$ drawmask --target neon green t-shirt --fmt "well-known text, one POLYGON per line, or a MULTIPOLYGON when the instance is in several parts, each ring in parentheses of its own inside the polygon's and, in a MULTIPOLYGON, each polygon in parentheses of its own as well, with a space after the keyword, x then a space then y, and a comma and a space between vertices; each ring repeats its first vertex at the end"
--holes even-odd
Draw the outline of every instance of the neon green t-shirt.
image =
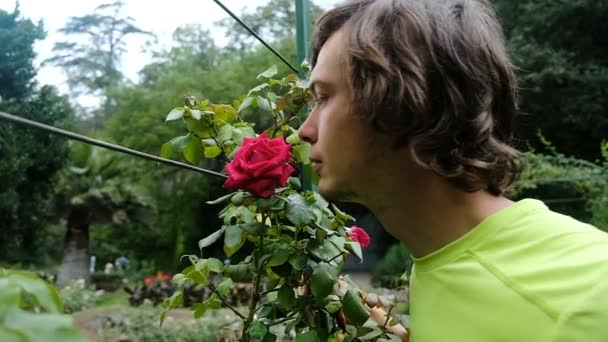
POLYGON ((608 234, 572 218, 550 211, 540 200, 524 199, 488 217, 466 235, 437 251, 415 260, 410 289, 410 314, 411 342, 498 342, 505 341, 538 342, 568 342, 573 341, 608 342, 608 234))

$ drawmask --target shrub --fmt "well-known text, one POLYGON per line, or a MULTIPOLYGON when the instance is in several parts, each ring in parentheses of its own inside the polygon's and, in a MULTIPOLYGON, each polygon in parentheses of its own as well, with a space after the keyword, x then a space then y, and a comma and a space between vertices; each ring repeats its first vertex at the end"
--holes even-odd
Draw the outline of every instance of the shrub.
POLYGON ((375 286, 394 288, 406 284, 410 274, 413 263, 410 251, 402 243, 398 243, 391 246, 385 255, 377 264, 374 269, 372 280, 375 286))

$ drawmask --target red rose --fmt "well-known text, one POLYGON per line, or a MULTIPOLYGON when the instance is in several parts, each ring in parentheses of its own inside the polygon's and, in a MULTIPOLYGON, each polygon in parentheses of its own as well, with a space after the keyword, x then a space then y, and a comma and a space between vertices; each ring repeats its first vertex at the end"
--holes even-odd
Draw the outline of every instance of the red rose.
POLYGON ((349 236, 351 240, 358 242, 361 246, 363 248, 368 247, 371 241, 371 240, 369 236, 363 228, 356 226, 354 226, 350 228, 350 232, 349 236))
POLYGON ((150 286, 155 282, 156 278, 153 276, 149 276, 144 279, 144 281, 145 285, 149 287, 150 286))
POLYGON ((226 167, 229 177, 224 184, 224 187, 230 189, 242 189, 250 192, 253 196, 265 198, 268 198, 275 194, 275 188, 278 186, 285 186, 289 177, 295 170, 288 162, 292 157, 291 146, 285 143, 284 138, 278 138, 268 139, 266 132, 255 138, 246 137, 238 151, 236 152, 235 157, 226 167))

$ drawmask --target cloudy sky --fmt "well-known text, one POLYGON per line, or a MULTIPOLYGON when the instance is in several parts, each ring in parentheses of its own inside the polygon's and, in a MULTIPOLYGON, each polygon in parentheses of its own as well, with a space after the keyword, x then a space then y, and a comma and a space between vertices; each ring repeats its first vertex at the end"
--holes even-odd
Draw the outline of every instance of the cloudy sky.
MULTIPOLYGON (((224 32, 217 27, 213 23, 228 16, 220 7, 211 0, 174 0, 168 1, 126 0, 125 14, 134 18, 136 25, 144 30, 150 31, 157 35, 158 43, 162 46, 170 46, 172 33, 178 27, 188 23, 199 23, 212 32, 215 42, 219 45, 225 44, 224 32)), ((38 54, 37 65, 43 60, 48 57, 55 42, 61 41, 65 38, 57 32, 67 21, 70 16, 79 16, 90 13, 99 5, 112 1, 94 0, 20 0, 19 5, 22 16, 36 21, 43 20, 48 36, 44 41, 38 42, 35 48, 38 54)), ((133 81, 137 81, 137 73, 141 67, 149 62, 149 56, 142 51, 147 38, 137 37, 132 37, 127 39, 128 51, 123 57, 122 66, 126 76, 133 81)), ((52 84, 57 86, 63 91, 67 91, 64 77, 60 70, 47 66, 40 68, 38 77, 40 84, 52 84)), ((237 14, 246 8, 253 10, 258 6, 266 3, 270 0, 223 0, 224 5, 237 14)), ((0 0, 0 9, 10 12, 15 8, 16 0, 0 0)), ((338 0, 317 0, 314 2, 326 9, 339 2, 338 0)))

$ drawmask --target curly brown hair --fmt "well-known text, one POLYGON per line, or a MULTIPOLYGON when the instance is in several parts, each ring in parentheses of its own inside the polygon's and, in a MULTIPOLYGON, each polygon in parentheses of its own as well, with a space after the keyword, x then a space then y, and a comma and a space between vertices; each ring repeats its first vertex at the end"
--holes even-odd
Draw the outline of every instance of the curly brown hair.
POLYGON ((460 189, 471 192, 483 189, 495 195, 503 194, 512 184, 521 171, 522 154, 511 146, 513 119, 517 110, 517 86, 513 68, 506 50, 502 30, 491 6, 486 0, 355 0, 346 3, 326 13, 317 23, 313 40, 312 67, 316 64, 320 50, 331 35, 340 29, 345 32, 346 63, 349 71, 349 84, 357 101, 355 114, 379 131, 395 137, 395 148, 406 146, 417 164, 444 177, 460 189))

